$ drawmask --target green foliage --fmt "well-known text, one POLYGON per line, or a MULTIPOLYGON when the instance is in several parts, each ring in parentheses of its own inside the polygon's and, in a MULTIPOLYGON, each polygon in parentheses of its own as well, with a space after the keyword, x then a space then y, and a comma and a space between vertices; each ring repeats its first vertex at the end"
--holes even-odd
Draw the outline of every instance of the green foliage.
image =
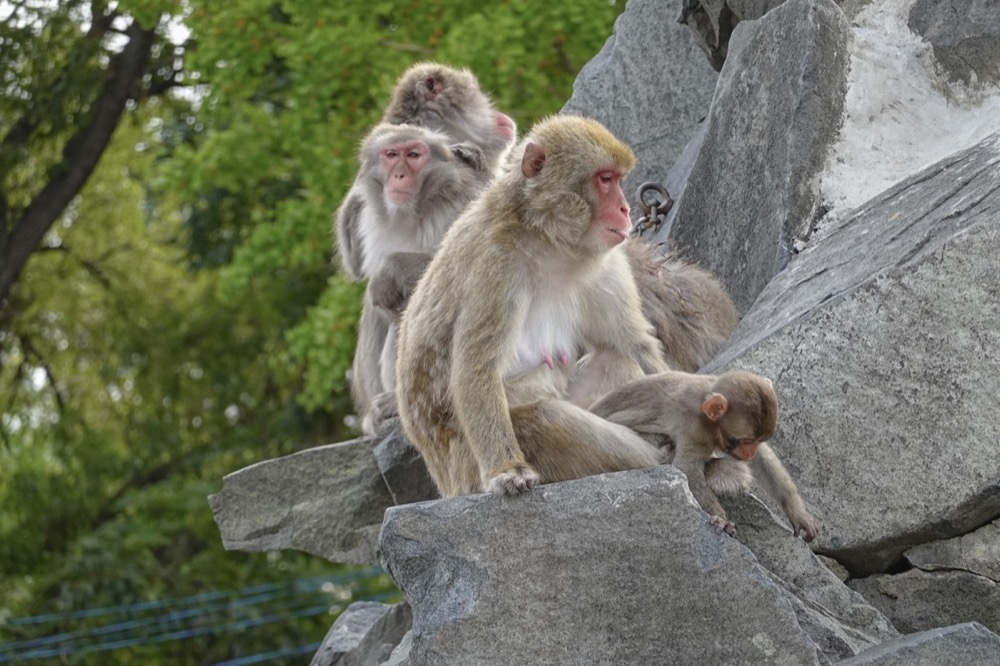
MULTIPOLYGON (((502 109, 525 127, 563 106, 577 71, 602 45, 624 3, 510 0, 485 4, 469 0, 297 2, 130 0, 119 5, 148 26, 160 20, 156 63, 166 66, 182 55, 184 92, 149 98, 127 116, 93 176, 29 262, 0 317, 0 656, 4 642, 99 628, 99 620, 60 619, 41 626, 4 624, 9 618, 170 599, 305 577, 354 573, 301 554, 225 553, 206 500, 226 474, 253 463, 352 436, 347 380, 362 289, 335 271, 330 234, 331 216, 355 176, 355 148, 368 127, 378 120, 397 76, 411 63, 431 59, 471 68, 502 109), (183 45, 168 27, 180 18, 192 34, 183 45)), ((36 23, 0 23, 0 77, 8 94, 0 98, 0 140, 25 116, 45 127, 17 150, 0 152, 0 192, 12 207, 23 206, 42 188, 79 111, 89 105, 108 43, 88 44, 83 19, 91 2, 31 3, 36 23)), ((207 663, 320 640, 334 615, 325 611, 238 630, 65 657, 65 663, 207 663)), ((354 598, 393 593, 385 576, 337 584, 324 603, 336 610, 354 598)), ((243 619, 262 619, 268 612, 250 607, 243 619)), ((269 663, 302 663, 302 654, 269 663)))

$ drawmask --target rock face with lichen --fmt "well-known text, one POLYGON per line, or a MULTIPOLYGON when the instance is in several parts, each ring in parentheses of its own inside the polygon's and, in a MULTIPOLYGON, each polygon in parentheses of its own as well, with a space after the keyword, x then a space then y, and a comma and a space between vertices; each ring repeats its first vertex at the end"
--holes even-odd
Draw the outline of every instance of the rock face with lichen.
POLYGON ((421 462, 400 433, 313 449, 232 473, 211 501, 226 547, 251 550, 300 549, 338 562, 383 563, 407 597, 402 605, 358 604, 337 621, 314 664, 709 663, 970 665, 1000 663, 1000 428, 994 415, 1000 380, 1000 15, 997 2, 900 0, 631 0, 603 50, 582 71, 565 111, 595 117, 636 148, 640 163, 630 188, 647 179, 665 184, 676 203, 668 216, 643 235, 718 273, 737 304, 743 321, 706 372, 742 368, 773 378, 782 409, 772 446, 785 462, 823 531, 810 546, 792 537, 780 512, 750 496, 727 503, 737 537, 718 536, 671 465, 553 484, 509 500, 483 495, 436 501, 421 462))

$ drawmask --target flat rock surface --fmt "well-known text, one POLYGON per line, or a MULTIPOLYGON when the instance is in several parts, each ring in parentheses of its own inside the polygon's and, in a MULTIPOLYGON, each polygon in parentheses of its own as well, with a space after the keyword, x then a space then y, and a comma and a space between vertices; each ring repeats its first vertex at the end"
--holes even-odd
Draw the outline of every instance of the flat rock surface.
POLYGON ((299 550, 339 562, 355 564, 378 563, 377 536, 384 511, 393 501, 372 455, 372 441, 367 438, 348 442, 312 448, 287 456, 253 465, 224 477, 222 491, 208 498, 226 548, 232 550, 269 551, 288 549, 299 550))

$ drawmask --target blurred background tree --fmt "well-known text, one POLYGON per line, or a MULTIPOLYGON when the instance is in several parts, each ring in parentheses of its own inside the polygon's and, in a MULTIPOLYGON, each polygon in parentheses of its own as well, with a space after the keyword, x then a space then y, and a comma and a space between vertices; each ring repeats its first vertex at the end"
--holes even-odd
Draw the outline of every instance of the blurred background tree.
POLYGON ((206 500, 226 474, 255 462, 355 436, 345 375, 352 354, 361 287, 342 278, 331 259, 330 216, 354 177, 356 145, 381 113, 397 76, 414 61, 433 60, 471 68, 498 105, 523 127, 563 106, 578 71, 602 46, 625 2, 423 0, 419 1, 127 0, 1 0, 0 5, 0 458, 0 663, 36 656, 66 663, 122 664, 301 663, 341 609, 357 598, 393 598, 392 583, 372 570, 343 567, 296 553, 254 554, 224 552, 206 500))

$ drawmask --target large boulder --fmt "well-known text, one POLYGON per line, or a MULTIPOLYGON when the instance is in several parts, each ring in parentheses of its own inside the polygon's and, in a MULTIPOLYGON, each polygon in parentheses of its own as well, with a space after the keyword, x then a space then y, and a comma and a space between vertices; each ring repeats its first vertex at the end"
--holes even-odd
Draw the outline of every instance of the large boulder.
MULTIPOLYGON (((839 626, 835 613, 821 606, 820 601, 797 598, 796 585, 765 569, 749 549, 726 535, 717 534, 691 496, 684 477, 671 465, 542 486, 512 500, 482 494, 390 508, 380 537, 385 567, 404 591, 414 610, 411 662, 431 665, 532 663, 537 664, 596 663, 820 663, 850 655, 896 633, 874 610, 863 613, 875 621, 864 627, 839 626), (740 618, 734 622, 723 622, 725 640, 719 640, 720 623, 709 618, 740 618)), ((822 568, 803 543, 779 531, 790 549, 822 568)), ((860 597, 848 595, 846 605, 863 607, 860 597)))
POLYGON ((690 259, 719 275, 741 313, 745 313, 763 288, 788 261, 795 242, 808 237, 813 216, 819 205, 819 177, 840 126, 847 80, 850 27, 845 16, 832 0, 790 0, 758 20, 740 22, 732 36, 728 56, 719 78, 703 139, 669 232, 670 244, 690 259))
POLYGON ((1000 514, 1000 458, 994 454, 1000 426, 994 417, 994 397, 1000 390, 1000 310, 996 255, 1000 240, 1000 134, 919 173, 869 203, 806 250, 769 284, 709 370, 735 365, 775 378, 783 410, 772 445, 785 459, 824 526, 817 546, 857 575, 885 571, 910 545, 959 535, 1000 514))

